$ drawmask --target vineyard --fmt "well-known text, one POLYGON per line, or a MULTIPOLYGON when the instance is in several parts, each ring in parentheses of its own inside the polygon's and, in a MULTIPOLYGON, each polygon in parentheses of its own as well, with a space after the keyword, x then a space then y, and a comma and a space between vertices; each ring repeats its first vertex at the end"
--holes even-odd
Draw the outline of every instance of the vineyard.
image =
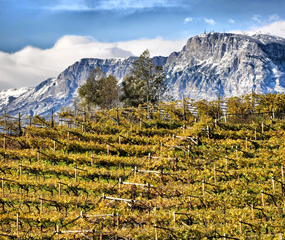
POLYGON ((24 117, 19 115, 19 121, 4 115, 1 119, 2 131, 0 136, 0 239, 175 239, 281 239, 285 234, 285 183, 283 166, 285 162, 285 120, 259 117, 257 122, 254 118, 247 124, 232 123, 223 119, 203 118, 198 121, 189 112, 185 113, 183 109, 169 109, 164 114, 172 118, 163 118, 158 114, 148 119, 146 110, 142 108, 104 111, 93 113, 61 113, 61 121, 55 122, 53 117, 47 119, 35 117, 23 124, 24 117))

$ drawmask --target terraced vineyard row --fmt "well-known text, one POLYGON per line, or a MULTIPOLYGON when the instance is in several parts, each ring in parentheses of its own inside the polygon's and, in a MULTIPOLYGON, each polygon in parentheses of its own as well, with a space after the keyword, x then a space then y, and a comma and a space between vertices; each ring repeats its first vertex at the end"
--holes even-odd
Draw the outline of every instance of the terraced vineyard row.
POLYGON ((41 239, 211 239, 217 238, 232 239, 278 239, 285 231, 284 213, 284 201, 285 187, 283 166, 285 157, 284 136, 285 122, 279 121, 254 123, 246 125, 217 122, 210 118, 196 123, 193 117, 185 121, 168 122, 154 119, 148 122, 140 112, 143 121, 132 121, 120 114, 120 125, 109 117, 116 119, 115 110, 107 114, 97 114, 99 121, 90 121, 77 117, 78 128, 69 128, 63 124, 51 124, 45 119, 43 127, 34 126, 33 122, 17 133, 11 134, 3 132, 0 139, 3 144, 0 150, 0 178, 1 184, 0 213, 0 238, 41 239))

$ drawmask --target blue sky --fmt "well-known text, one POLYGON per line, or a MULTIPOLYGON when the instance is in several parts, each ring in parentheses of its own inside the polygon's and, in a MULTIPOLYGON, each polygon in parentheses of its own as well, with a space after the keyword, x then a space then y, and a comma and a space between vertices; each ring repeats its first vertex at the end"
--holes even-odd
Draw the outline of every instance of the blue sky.
POLYGON ((125 57, 132 55, 138 55, 144 50, 149 48, 151 55, 168 55, 173 51, 179 51, 190 37, 200 34, 205 31, 228 32, 237 32, 258 30, 285 37, 285 0, 166 0, 0 0, 0 89, 23 86, 34 86, 48 77, 56 76, 68 66, 81 58, 88 57, 100 58, 125 57))

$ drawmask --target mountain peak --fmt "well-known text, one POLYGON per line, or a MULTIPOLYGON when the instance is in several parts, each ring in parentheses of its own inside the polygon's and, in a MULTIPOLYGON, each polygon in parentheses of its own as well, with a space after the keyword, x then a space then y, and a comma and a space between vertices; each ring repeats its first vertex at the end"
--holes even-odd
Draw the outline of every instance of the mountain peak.
MULTIPOLYGON (((189 38, 186 44, 180 52, 174 52, 168 57, 153 57, 154 65, 163 65, 170 94, 176 99, 181 99, 183 95, 188 98, 214 100, 221 96, 229 97, 242 95, 249 93, 253 90, 258 93, 277 92, 285 92, 285 40, 279 37, 258 33, 247 34, 210 32, 202 34, 189 38)), ((12 115, 16 115, 19 111, 23 114, 38 114, 45 115, 52 109, 57 112, 62 106, 72 105, 73 99, 78 96, 77 91, 78 87, 85 82, 91 70, 98 66, 108 75, 113 75, 119 80, 129 73, 133 63, 139 57, 129 57, 125 59, 111 59, 83 58, 67 68, 56 78, 47 79, 36 87, 31 89, 21 90, 22 94, 15 94, 18 92, 11 90, 9 97, 5 91, 0 91, 0 99, 3 99, 1 108, 7 108, 7 112, 12 115)))

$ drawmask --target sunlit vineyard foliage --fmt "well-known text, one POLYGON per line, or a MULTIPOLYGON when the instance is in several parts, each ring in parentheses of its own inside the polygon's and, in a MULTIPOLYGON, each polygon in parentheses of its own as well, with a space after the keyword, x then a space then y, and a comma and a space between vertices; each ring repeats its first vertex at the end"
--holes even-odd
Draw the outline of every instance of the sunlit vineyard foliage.
POLYGON ((237 116, 230 115, 224 118, 218 102, 210 104, 202 101, 197 105, 200 109, 200 117, 196 118, 188 111, 174 103, 168 105, 161 114, 153 112, 149 120, 145 108, 133 109, 114 109, 107 112, 100 111, 83 113, 65 112, 60 114, 60 121, 35 117, 24 124, 24 115, 19 124, 15 118, 13 123, 8 116, 2 116, 1 121, 2 129, 0 140, 0 239, 192 239, 280 239, 285 230, 285 187, 283 167, 285 163, 285 122, 280 114, 281 108, 274 110, 274 104, 265 97, 260 100, 259 108, 255 116, 249 109, 258 108, 246 100, 231 99, 231 112, 235 108, 244 108, 246 113, 240 112, 241 123, 237 123, 237 116))

